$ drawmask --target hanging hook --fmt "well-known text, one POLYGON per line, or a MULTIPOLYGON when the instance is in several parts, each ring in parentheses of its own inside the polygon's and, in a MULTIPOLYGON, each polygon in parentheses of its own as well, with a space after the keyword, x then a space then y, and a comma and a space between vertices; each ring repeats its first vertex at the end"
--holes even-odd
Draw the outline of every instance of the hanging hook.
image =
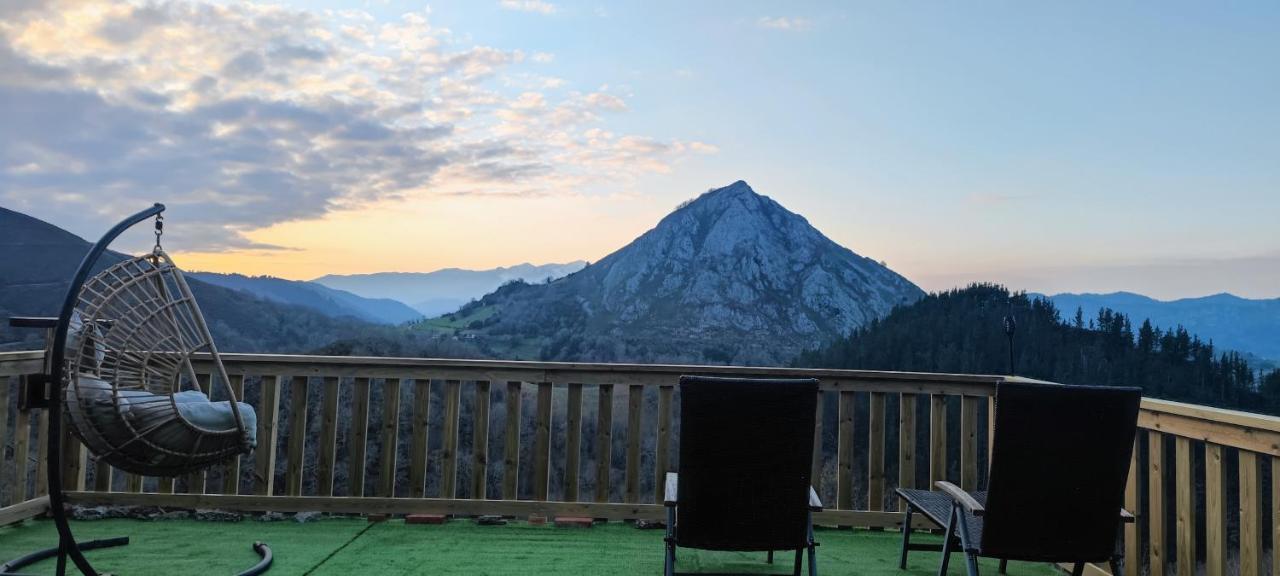
POLYGON ((154 232, 156 240, 153 252, 157 254, 162 251, 161 242, 161 237, 163 233, 163 229, 164 219, 163 214, 157 214, 155 218, 155 228, 154 232))

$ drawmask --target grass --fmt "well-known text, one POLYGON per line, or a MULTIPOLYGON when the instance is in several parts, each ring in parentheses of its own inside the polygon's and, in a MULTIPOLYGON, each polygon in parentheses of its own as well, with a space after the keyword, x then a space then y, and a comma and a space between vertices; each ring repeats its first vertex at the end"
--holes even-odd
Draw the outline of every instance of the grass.
MULTIPOLYGON (((537 573, 624 576, 661 574, 663 537, 661 530, 639 530, 618 522, 587 529, 556 528, 515 523, 505 526, 480 526, 461 518, 443 526, 407 526, 400 520, 371 525, 360 519, 327 519, 301 524, 292 521, 219 523, 184 520, 107 520, 76 522, 73 526, 79 540, 125 535, 132 537, 130 546, 89 552, 97 569, 127 576, 182 574, 230 575, 253 564, 258 559, 249 547, 255 539, 269 542, 277 559, 269 574, 277 576, 312 574, 317 576, 347 574, 415 575, 419 574, 520 575, 537 573)), ((929 576, 937 572, 938 553, 913 552, 906 572, 897 571, 898 532, 819 530, 818 567, 823 575, 896 576, 929 576)), ((750 574, 790 572, 791 553, 779 553, 774 566, 764 564, 764 553, 731 553, 681 550, 677 559, 680 569, 750 574)), ((32 521, 0 530, 0 562, 54 544, 57 536, 50 521, 32 521)), ((1054 576, 1057 572, 1049 565, 1011 562, 1010 576, 1054 576)), ((26 570, 31 574, 51 574, 54 562, 48 560, 26 570)), ((964 574, 963 562, 953 557, 950 574, 964 574)), ((996 563, 983 559, 982 572, 995 576, 996 563)), ((919 534, 918 541, 939 541, 937 537, 919 534)))

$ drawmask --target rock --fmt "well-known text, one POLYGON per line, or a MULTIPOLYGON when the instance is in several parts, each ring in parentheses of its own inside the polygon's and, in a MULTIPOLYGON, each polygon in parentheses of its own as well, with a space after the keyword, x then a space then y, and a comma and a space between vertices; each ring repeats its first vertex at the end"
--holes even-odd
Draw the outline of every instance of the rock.
POLYGON ((497 515, 484 515, 476 518, 476 524, 481 525, 493 526, 500 525, 507 525, 507 520, 501 516, 497 515))
POLYGON ((155 517, 155 519, 162 520, 186 520, 191 518, 193 514, 190 510, 170 510, 162 513, 155 517))
POLYGON ((665 522, 652 520, 645 520, 637 520, 634 524, 635 528, 644 530, 663 529, 667 528, 665 522))
POLYGON ((304 523, 318 520, 322 517, 322 513, 317 511, 307 511, 295 513, 294 520, 299 523, 304 523))
POLYGON ((194 514, 193 518, 200 521, 221 522, 239 522, 244 518, 241 514, 233 512, 221 510, 203 510, 197 509, 194 514))
POLYGON ((111 517, 107 506, 88 507, 84 506, 75 506, 71 508, 71 517, 76 520, 98 520, 111 517))
POLYGON ((265 512, 257 517, 257 521, 268 522, 273 522, 282 521, 288 518, 284 514, 277 512, 265 512))

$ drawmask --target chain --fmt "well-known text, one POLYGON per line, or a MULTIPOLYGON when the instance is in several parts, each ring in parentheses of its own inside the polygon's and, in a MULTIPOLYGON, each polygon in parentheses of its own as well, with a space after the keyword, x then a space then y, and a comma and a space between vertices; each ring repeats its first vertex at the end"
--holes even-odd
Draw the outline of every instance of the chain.
POLYGON ((163 233, 163 229, 164 219, 163 214, 157 214, 156 216, 154 233, 156 239, 153 251, 158 254, 162 250, 161 243, 161 237, 163 233))

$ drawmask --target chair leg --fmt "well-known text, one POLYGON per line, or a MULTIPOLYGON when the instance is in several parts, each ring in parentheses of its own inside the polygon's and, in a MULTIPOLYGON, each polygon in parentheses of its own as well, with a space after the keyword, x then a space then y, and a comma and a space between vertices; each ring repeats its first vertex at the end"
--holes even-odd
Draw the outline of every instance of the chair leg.
POLYGON ((1073 567, 1072 576, 1082 576, 1084 571, 1085 566, 1085 562, 1076 562, 1073 567))
POLYGON ((773 564, 774 560, 774 551, 770 549, 767 553, 766 563, 769 564, 773 564))
POLYGON ((817 544, 815 540, 812 519, 811 511, 808 516, 808 525, 807 529, 808 535, 808 570, 809 576, 817 576, 816 551, 817 544))
POLYGON ((956 531, 959 537, 961 545, 961 550, 966 559, 967 571, 968 576, 979 576, 979 571, 976 554, 970 552, 973 548, 968 540, 968 534, 967 517, 964 512, 957 507, 953 506, 953 513, 957 527, 956 531))
POLYGON ((942 548, 942 554, 938 576, 946 576, 951 552, 951 541, 955 534, 956 527, 957 507, 953 505, 952 510, 948 518, 947 525, 945 530, 942 548))
POLYGON ((666 536, 665 541, 666 546, 664 564, 664 576, 674 576, 676 559, 675 554, 675 540, 674 536, 675 520, 675 511, 674 507, 667 507, 667 514, 666 536))
POLYGON ((905 517, 902 529, 902 541, 899 566, 899 570, 906 570, 909 545, 911 533, 911 527, 913 512, 913 507, 909 503, 906 507, 905 517))
POLYGON ((1006 559, 1001 559, 999 565, 999 571, 998 569, 999 574, 1007 574, 1007 570, 1008 560, 1006 559))
POLYGON ((793 576, 802 576, 802 572, 804 548, 798 548, 795 552, 793 571, 793 576))

